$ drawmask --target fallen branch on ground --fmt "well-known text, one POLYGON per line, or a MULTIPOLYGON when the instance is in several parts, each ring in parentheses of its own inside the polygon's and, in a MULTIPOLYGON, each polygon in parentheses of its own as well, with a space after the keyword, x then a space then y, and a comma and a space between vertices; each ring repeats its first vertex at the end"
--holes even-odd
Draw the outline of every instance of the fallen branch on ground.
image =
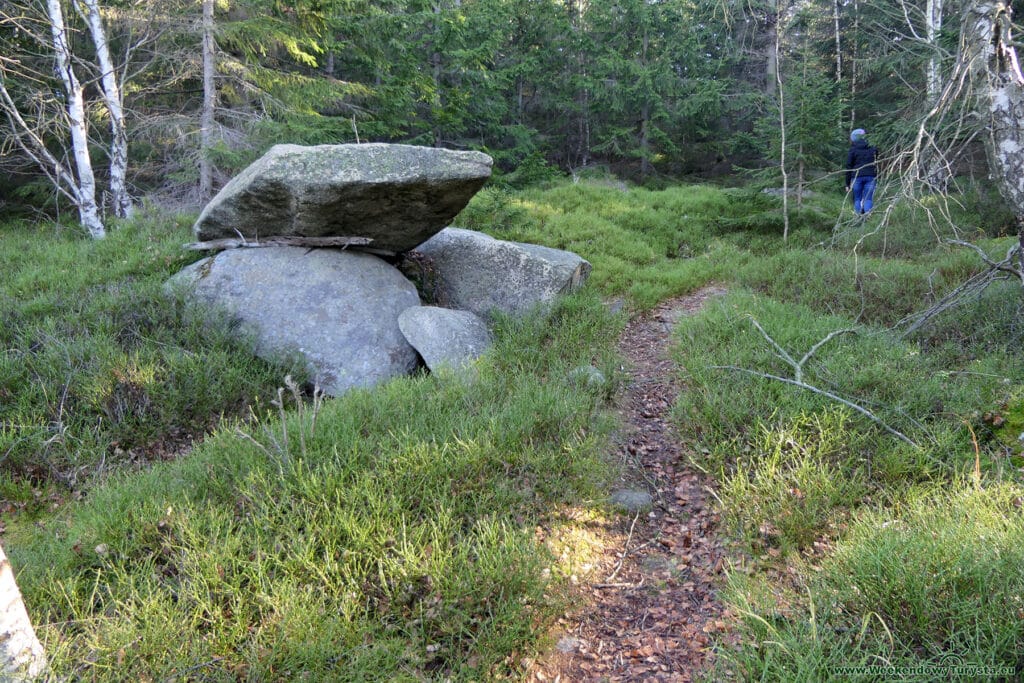
POLYGON ((283 246, 291 246, 315 248, 359 246, 369 245, 374 239, 365 237, 331 236, 323 237, 285 236, 274 236, 250 241, 243 238, 228 238, 184 244, 184 249, 195 250, 220 250, 238 248, 253 248, 283 246))
MULTIPOLYGON (((973 276, 947 294, 940 300, 924 311, 906 317, 896 323, 893 328, 908 326, 901 336, 905 338, 917 331, 933 318, 943 312, 955 307, 968 300, 979 296, 993 283, 1001 280, 1018 279, 1024 287, 1024 245, 1016 244, 1010 247, 1002 261, 996 262, 981 248, 971 243, 959 240, 945 240, 946 243, 969 248, 977 252, 984 263, 988 265, 988 269, 973 276), (1023 264, 1017 267, 1014 261, 1019 261, 1023 264)), ((1024 231, 1020 240, 1024 241, 1024 231)))
POLYGON ((775 351, 775 355, 794 369, 794 379, 729 365, 723 366, 709 366, 715 369, 722 369, 740 372, 793 385, 816 394, 822 395, 850 408, 870 419, 889 433, 915 448, 921 447, 906 435, 891 427, 867 409, 829 391, 810 385, 803 381, 804 364, 827 342, 842 334, 855 333, 855 329, 850 328, 833 331, 812 346, 798 362, 776 342, 752 316, 748 316, 753 325, 758 329, 775 351))

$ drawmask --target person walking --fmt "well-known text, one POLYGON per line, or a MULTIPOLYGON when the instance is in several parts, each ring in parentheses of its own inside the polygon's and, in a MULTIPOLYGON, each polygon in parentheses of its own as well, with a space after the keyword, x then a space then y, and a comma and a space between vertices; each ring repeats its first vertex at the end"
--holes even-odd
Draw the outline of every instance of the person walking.
POLYGON ((847 193, 852 189, 854 210, 857 215, 866 215, 871 212, 873 205, 873 194, 875 189, 877 173, 876 162, 877 149, 867 143, 865 130, 859 128, 852 131, 850 135, 851 145, 847 156, 845 180, 847 193))

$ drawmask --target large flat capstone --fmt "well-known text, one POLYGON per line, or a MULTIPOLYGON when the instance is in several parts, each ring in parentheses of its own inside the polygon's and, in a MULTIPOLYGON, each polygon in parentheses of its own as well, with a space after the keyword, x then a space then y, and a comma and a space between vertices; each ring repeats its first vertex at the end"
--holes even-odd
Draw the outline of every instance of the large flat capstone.
POLYGON ((240 320, 242 333, 254 337, 256 354, 269 359, 297 352, 307 361, 317 383, 329 395, 338 395, 354 387, 370 386, 416 369, 419 357, 399 329, 398 316, 407 308, 421 304, 416 287, 397 270, 375 256, 332 249, 309 249, 294 247, 228 250, 190 265, 171 279, 171 287, 185 287, 190 299, 214 306, 240 320))
POLYGON ((483 153, 394 144, 372 143, 307 147, 287 144, 277 145, 231 180, 206 206, 192 229, 199 242, 242 236, 252 240, 274 236, 319 237, 366 237, 372 240, 367 249, 396 254, 420 244, 447 226, 491 175, 492 158, 483 153))

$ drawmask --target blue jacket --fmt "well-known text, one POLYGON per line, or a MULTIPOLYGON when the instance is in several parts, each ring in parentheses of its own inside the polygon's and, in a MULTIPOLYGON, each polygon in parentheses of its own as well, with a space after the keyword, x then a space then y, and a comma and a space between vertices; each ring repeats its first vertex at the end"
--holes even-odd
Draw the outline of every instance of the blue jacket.
POLYGON ((851 185, 854 179, 860 177, 876 177, 877 173, 875 162, 877 151, 875 147, 869 146, 864 139, 858 139, 851 144, 848 154, 846 165, 846 186, 851 185))

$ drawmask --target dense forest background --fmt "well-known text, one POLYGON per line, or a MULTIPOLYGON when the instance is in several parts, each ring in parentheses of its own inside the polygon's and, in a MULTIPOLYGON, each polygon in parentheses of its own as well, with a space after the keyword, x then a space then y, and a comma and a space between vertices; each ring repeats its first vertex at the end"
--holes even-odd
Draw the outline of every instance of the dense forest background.
POLYGON ((131 197, 149 195, 194 206, 273 143, 313 144, 382 141, 483 150, 495 156, 497 182, 518 187, 557 173, 579 174, 597 169, 649 184, 690 176, 721 177, 742 170, 787 173, 802 183, 841 168, 850 128, 866 128, 892 170, 904 163, 898 152, 916 142, 919 149, 943 150, 930 161, 942 180, 985 170, 975 120, 950 110, 930 121, 929 138, 921 145, 919 124, 940 97, 956 53, 965 4, 946 0, 218 0, 74 0, 62 12, 67 29, 68 67, 56 54, 52 19, 61 4, 9 0, 0 14, 0 100, 7 129, 1 143, 0 210, 40 206, 59 198, 59 181, 30 143, 41 143, 53 153, 51 168, 72 155, 61 147, 68 138, 67 74, 76 71, 100 198, 110 214, 111 197, 103 198, 118 135, 127 141, 126 188, 131 197), (92 17, 99 17, 109 55, 104 61, 93 31, 92 17), (113 70, 121 86, 111 99, 104 77, 113 70))
MULTIPOLYGON (((581 662, 623 679, 675 673, 698 680, 1022 680, 1024 658, 1024 85, 1006 0, 1 0, 0 26, 0 540, 12 566, 55 680, 543 680, 570 633, 581 662), (449 372, 419 373, 323 402, 298 362, 257 360, 231 317, 201 316, 165 283, 200 255, 182 247, 199 206, 273 144, 396 142, 485 151, 495 158, 493 180, 460 212, 455 224, 500 238, 572 251, 593 264, 587 287, 534 316, 493 318, 494 344, 467 381, 449 372), (850 131, 861 127, 880 151, 879 201, 871 216, 853 216, 842 173, 850 131), (620 509, 610 492, 622 485, 651 491, 652 508, 620 509), (633 340, 665 382, 647 383, 630 365, 633 340), (635 321, 649 321, 660 333, 633 335, 635 321), (651 427, 624 424, 624 405, 651 427), (652 433, 679 443, 653 448, 652 433)), ((0 595, 13 595, 14 573, 0 571, 0 595)))

